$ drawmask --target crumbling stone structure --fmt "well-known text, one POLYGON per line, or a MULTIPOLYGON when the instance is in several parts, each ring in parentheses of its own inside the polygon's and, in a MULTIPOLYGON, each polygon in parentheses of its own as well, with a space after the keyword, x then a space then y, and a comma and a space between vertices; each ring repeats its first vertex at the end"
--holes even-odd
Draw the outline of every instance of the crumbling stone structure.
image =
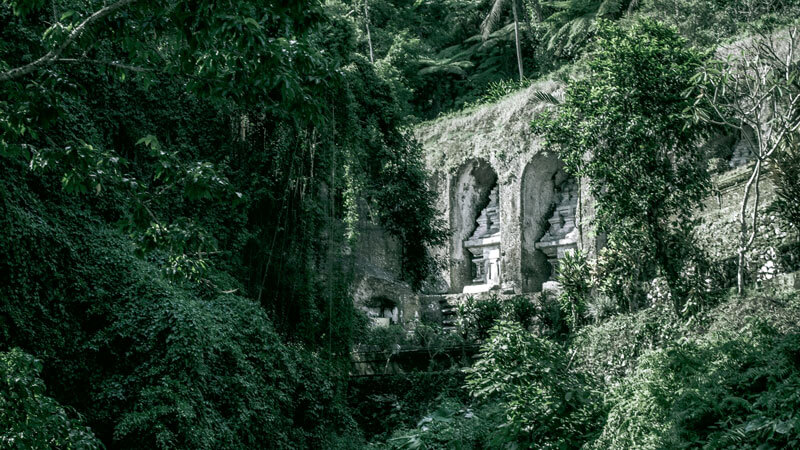
MULTIPOLYGON (((435 251, 445 264, 417 294, 400 281, 399 264, 400 250, 395 242, 371 224, 353 255, 359 272, 353 294, 356 302, 382 322, 400 323, 409 330, 420 320, 451 324, 455 305, 468 295, 528 295, 552 288, 555 270, 565 254, 579 249, 590 258, 595 258, 605 239, 593 227, 594 203, 585 180, 572 178, 564 172, 562 163, 556 155, 543 151, 541 137, 533 135, 530 125, 535 116, 550 106, 540 101, 533 93, 539 90, 559 97, 562 88, 557 82, 539 82, 496 103, 419 125, 415 132, 425 151, 431 186, 438 194, 436 206, 450 228, 451 236, 447 245, 435 251), (397 307, 377 311, 375 302, 397 307)), ((705 220, 696 232, 699 242, 719 264, 729 264, 734 255, 737 232, 736 216, 745 182, 753 163, 744 136, 723 136, 709 143, 719 148, 710 154, 714 190, 696 216, 705 220)), ((787 255, 787 249, 798 247, 798 237, 781 228, 774 213, 761 214, 759 237, 749 256, 758 280, 766 280, 782 273, 800 270, 800 262, 787 255)), ((775 196, 768 169, 761 188, 761 210, 765 211, 775 196)))

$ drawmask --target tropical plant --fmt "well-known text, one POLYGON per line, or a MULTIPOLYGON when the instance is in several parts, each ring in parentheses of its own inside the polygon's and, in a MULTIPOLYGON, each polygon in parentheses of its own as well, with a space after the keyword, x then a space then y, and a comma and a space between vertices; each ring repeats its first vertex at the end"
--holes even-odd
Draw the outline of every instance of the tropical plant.
POLYGON ((560 0, 543 2, 543 6, 553 10, 544 21, 547 30, 544 36, 543 40, 547 42, 546 49, 557 57, 568 58, 574 56, 584 47, 588 40, 597 30, 597 21, 603 19, 612 20, 617 18, 625 11, 632 11, 638 6, 639 0, 560 0))
MULTIPOLYGON (((525 4, 522 0, 494 0, 491 10, 484 20, 481 25, 481 31, 483 39, 487 39, 500 20, 504 9, 509 1, 511 2, 511 7, 513 18, 514 33, 517 61, 520 82, 524 79, 523 63, 520 42, 520 37, 519 26, 520 16, 524 17, 527 15, 525 4)), ((535 0, 534 3, 538 4, 538 0, 535 0)))

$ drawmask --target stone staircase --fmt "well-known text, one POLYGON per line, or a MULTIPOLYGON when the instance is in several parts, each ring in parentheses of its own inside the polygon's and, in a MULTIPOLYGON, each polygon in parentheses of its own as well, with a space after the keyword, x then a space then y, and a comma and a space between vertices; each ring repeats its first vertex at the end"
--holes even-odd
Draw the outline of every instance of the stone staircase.
POLYGON ((445 331, 455 331, 457 326, 457 303, 452 300, 458 300, 458 295, 442 295, 439 300, 440 309, 442 316, 442 326, 445 331))
POLYGON ((457 323, 457 310, 459 301, 464 297, 463 294, 438 294, 434 295, 425 295, 421 296, 422 304, 426 306, 429 310, 434 309, 438 311, 436 315, 445 331, 456 331, 457 323))

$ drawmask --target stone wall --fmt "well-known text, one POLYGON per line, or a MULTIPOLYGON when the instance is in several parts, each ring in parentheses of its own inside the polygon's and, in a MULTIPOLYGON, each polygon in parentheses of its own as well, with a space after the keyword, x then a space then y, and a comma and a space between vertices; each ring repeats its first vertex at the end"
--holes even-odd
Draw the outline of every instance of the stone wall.
MULTIPOLYGON (((703 208, 695 214, 703 220, 696 231, 696 237, 699 243, 708 253, 711 258, 723 267, 727 267, 731 282, 735 283, 736 258, 739 235, 739 215, 746 182, 752 173, 753 163, 747 163, 714 175, 712 194, 703 201, 703 208)), ((756 240, 747 255, 748 272, 758 281, 769 279, 780 273, 787 273, 800 269, 798 258, 798 236, 786 227, 775 212, 770 209, 771 203, 777 199, 771 173, 768 169, 762 176, 759 188, 760 196, 756 240)), ((753 194, 747 207, 749 225, 754 203, 753 194)))
MULTIPOLYGON (((463 249, 463 241, 475 231, 476 220, 485 204, 484 198, 496 183, 499 191, 500 235, 500 291, 507 293, 537 292, 550 276, 552 270, 546 256, 536 245, 548 229, 559 185, 567 178, 556 155, 541 150, 542 139, 532 133, 531 122, 536 115, 552 106, 539 100, 534 94, 541 91, 560 96, 562 85, 553 81, 542 81, 492 104, 446 117, 418 126, 415 132, 425 151, 427 166, 432 174, 431 186, 439 193, 437 207, 454 232, 448 249, 440 249, 440 255, 448 259, 448 264, 426 288, 428 294, 460 294, 470 279, 470 255, 463 249)), ((585 235, 588 209, 581 207, 579 213, 585 220, 579 230, 579 244, 591 246, 585 235)), ((586 189, 579 185, 578 192, 586 204, 586 189)))

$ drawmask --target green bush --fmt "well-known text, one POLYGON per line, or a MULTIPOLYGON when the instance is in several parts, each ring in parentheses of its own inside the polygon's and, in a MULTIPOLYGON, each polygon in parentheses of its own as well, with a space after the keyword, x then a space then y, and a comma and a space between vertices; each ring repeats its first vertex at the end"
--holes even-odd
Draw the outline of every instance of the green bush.
POLYGON ((539 313, 539 309, 536 304, 530 296, 522 295, 516 295, 503 301, 503 312, 502 316, 507 320, 520 324, 523 328, 528 329, 532 326, 539 313))
POLYGON ((498 432, 498 426, 502 424, 503 415, 502 408, 496 404, 491 404, 475 409, 458 400, 449 398, 440 398, 438 407, 418 421, 415 428, 407 429, 402 429, 395 431, 387 442, 389 449, 438 449, 501 448, 505 444, 502 434, 498 432))
POLYGON ((754 319, 737 332, 712 333, 707 338, 692 342, 675 343, 666 348, 649 352, 642 357, 635 372, 611 393, 609 400, 611 407, 605 428, 593 447, 599 449, 656 448, 796 448, 800 443, 800 394, 800 334, 779 335, 775 328, 758 319, 754 319))
POLYGON ((575 330, 584 322, 587 305, 591 292, 591 278, 590 267, 586 257, 579 249, 565 255, 559 262, 557 279, 561 286, 562 291, 559 297, 561 310, 564 314, 571 330, 575 330))
POLYGON ((470 296, 463 302, 459 304, 457 309, 458 327, 464 337, 471 340, 481 340, 487 338, 489 330, 497 320, 501 318, 503 311, 503 307, 501 302, 497 295, 492 295, 488 297, 478 297, 470 296))
POLYGON ((508 298, 500 298, 496 293, 486 297, 475 297, 471 296, 458 305, 458 325, 463 337, 468 340, 484 340, 488 335, 489 329, 493 327, 497 321, 501 319, 514 322, 529 330, 535 323, 543 323, 542 317, 543 311, 542 306, 537 304, 530 296, 518 295, 508 298))
POLYGON ((537 448, 576 448, 590 437, 592 428, 596 425, 597 411, 591 379, 580 373, 570 370, 568 358, 563 349, 552 341, 535 337, 518 324, 501 320, 490 331, 489 338, 481 348, 479 358, 473 367, 466 369, 466 385, 472 396, 482 402, 497 402, 506 415, 503 430, 506 442, 524 443, 537 448))
POLYGON ((648 350, 661 347, 681 337, 681 324, 668 304, 660 307, 652 307, 634 313, 620 314, 600 323, 586 326, 573 335, 571 345, 575 352, 574 364, 581 369, 610 384, 616 383, 635 369, 638 357, 648 350))
POLYGON ((96 449, 104 447, 88 427, 84 426, 69 409, 62 406, 55 400, 45 394, 45 384, 41 378, 42 362, 16 348, 4 353, 0 352, 0 448, 37 449, 67 448, 78 449, 96 449))

